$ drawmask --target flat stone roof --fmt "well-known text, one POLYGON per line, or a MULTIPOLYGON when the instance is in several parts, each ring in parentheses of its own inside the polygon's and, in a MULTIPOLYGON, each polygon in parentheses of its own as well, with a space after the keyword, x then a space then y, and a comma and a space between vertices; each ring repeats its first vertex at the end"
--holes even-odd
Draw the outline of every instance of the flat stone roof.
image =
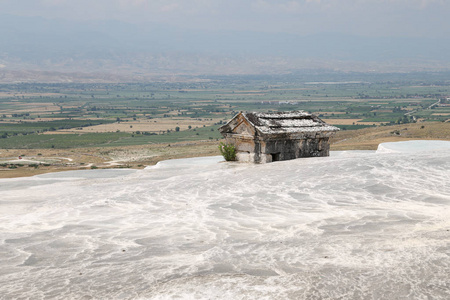
POLYGON ((315 115, 302 111, 293 111, 291 112, 261 113, 257 112, 243 113, 244 117, 262 133, 267 134, 289 133, 314 132, 331 132, 340 131, 337 127, 327 124, 315 115))

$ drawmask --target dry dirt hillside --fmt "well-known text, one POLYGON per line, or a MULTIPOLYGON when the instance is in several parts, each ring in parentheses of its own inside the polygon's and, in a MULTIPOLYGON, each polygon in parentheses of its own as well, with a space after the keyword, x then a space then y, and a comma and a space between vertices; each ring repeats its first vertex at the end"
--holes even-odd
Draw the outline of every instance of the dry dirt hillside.
POLYGON ((412 140, 450 140, 450 123, 436 122, 431 123, 415 123, 390 126, 382 126, 351 131, 339 131, 331 141, 331 150, 376 150, 379 144, 385 142, 390 142, 412 140))

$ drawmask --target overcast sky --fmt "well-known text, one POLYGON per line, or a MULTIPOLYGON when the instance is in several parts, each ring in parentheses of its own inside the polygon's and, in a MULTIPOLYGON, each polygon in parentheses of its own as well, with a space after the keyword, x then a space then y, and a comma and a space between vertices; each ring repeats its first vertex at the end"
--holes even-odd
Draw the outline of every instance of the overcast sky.
POLYGON ((252 0, 0 0, 0 13, 25 16, 39 16, 47 18, 62 18, 76 20, 115 20, 143 24, 149 23, 168 24, 189 29, 220 30, 235 30, 297 33, 303 35, 322 33, 340 33, 367 36, 430 37, 448 37, 450 33, 450 0, 444 0, 252 0))

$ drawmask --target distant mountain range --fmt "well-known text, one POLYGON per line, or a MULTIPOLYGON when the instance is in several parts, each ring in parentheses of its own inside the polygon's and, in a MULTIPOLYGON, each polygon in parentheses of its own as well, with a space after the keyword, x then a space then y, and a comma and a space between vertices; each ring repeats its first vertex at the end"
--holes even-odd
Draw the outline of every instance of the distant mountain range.
POLYGON ((93 22, 78 22, 63 20, 50 20, 38 17, 20 17, 0 14, 0 82, 14 71, 81 73, 108 73, 123 77, 132 76, 194 74, 246 74, 285 73, 300 69, 327 69, 347 71, 375 71, 379 72, 429 70, 450 70, 450 39, 440 40, 429 38, 376 38, 335 34, 326 34, 302 36, 292 34, 233 31, 191 31, 149 23, 141 26, 115 21, 93 22))

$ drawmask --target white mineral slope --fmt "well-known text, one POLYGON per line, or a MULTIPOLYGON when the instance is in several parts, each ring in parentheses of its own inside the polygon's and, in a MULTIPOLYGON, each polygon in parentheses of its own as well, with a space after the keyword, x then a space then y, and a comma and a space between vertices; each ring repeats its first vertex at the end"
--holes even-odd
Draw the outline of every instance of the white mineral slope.
POLYGON ((450 149, 439 149, 408 153, 345 152, 327 158, 311 158, 260 165, 221 162, 219 157, 168 161, 144 170, 94 170, 41 175, 26 179, 0 179, 0 298, 9 299, 450 299, 450 149))
POLYGON ((450 142, 446 141, 434 140, 413 140, 411 141, 396 142, 384 143, 380 144, 377 150, 377 153, 413 153, 429 151, 433 151, 450 150, 450 142))

